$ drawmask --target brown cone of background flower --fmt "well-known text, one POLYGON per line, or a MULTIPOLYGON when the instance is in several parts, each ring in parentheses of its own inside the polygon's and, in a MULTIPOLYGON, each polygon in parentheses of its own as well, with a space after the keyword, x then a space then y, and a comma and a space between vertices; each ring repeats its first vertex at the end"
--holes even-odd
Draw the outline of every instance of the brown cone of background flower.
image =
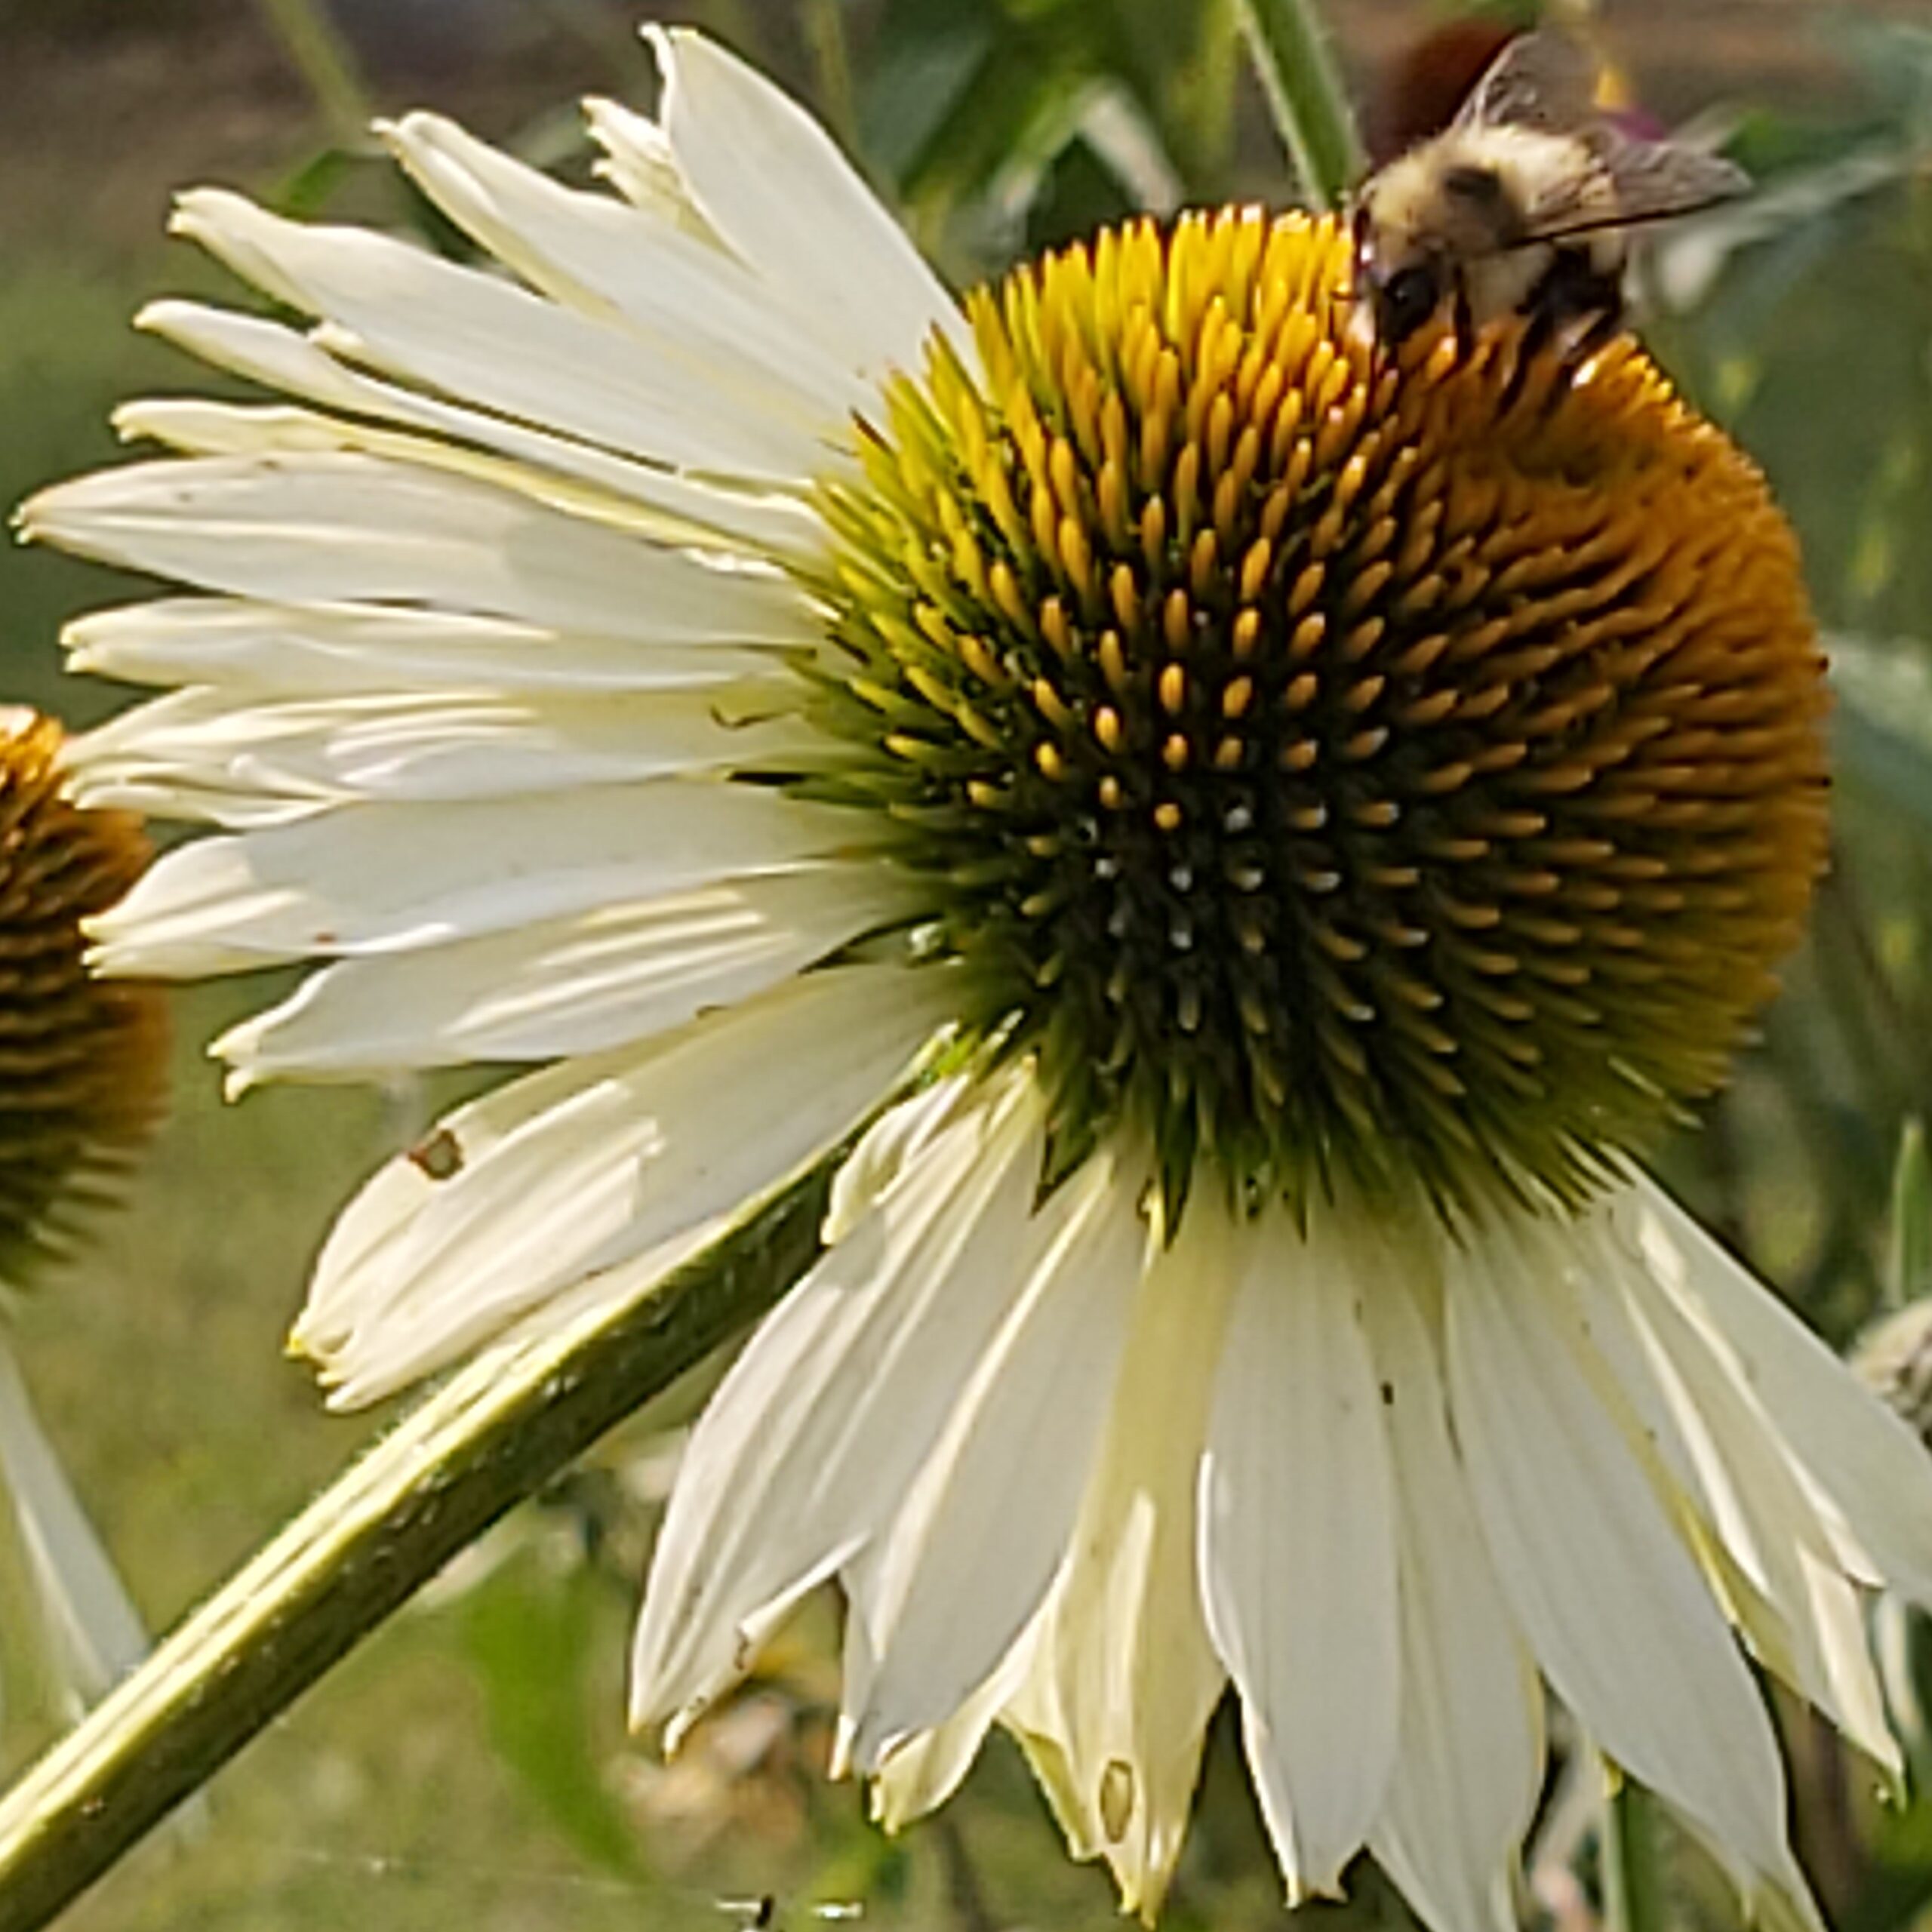
POLYGON ((164 1100, 165 1015, 158 988, 92 980, 85 970, 85 921, 118 901, 146 864, 150 848, 131 814, 78 807, 62 792, 60 759, 64 734, 55 721, 20 709, 0 718, 0 1276, 17 1286, 42 1257, 65 1249, 103 1183, 147 1139, 164 1100))
MULTIPOLYGON (((85 921, 117 902, 146 866, 150 850, 136 819, 125 813, 80 807, 64 793, 61 768, 63 733, 57 722, 21 708, 0 715, 0 1286, 29 1287, 40 1266, 66 1253, 119 1170, 146 1140, 161 1113, 165 1081, 165 1011, 157 986, 99 983, 87 972, 85 921)), ((0 1486, 16 1525, 46 1667, 58 1700, 70 1718, 105 1691, 146 1652, 144 1627, 37 1416, 12 1342, 0 1331, 0 1486)))

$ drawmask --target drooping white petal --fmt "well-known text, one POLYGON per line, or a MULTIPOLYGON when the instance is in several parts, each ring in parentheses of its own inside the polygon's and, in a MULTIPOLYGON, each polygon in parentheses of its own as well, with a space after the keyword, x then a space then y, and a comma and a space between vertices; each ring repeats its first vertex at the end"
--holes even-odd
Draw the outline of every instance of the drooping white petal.
POLYGON ((414 1151, 383 1169, 338 1220, 319 1259, 294 1342, 318 1361, 339 1407, 372 1400, 457 1357, 560 1291, 720 1217, 832 1143, 884 1094, 950 1008, 945 972, 863 965, 814 974, 741 1007, 700 1020, 653 1048, 568 1061, 457 1111, 414 1151))
POLYGON ((1627 1298, 1663 1391, 1681 1420, 1710 1524, 1727 1558, 1727 1590, 1735 1614, 1764 1663, 1830 1718, 1876 1762, 1896 1774, 1903 1768, 1868 1647, 1863 1606, 1838 1563, 1829 1531, 1787 1454, 1776 1425, 1759 1407, 1751 1391, 1718 1358, 1638 1255, 1624 1248, 1607 1214, 1601 1221, 1603 1266, 1589 1272, 1627 1298))
POLYGON ((848 365, 870 374, 918 367, 925 339, 936 328, 962 335, 958 309, 905 235, 820 127, 771 83, 712 42, 688 30, 646 28, 665 82, 660 119, 688 194, 715 233, 761 275, 799 323, 844 351, 848 365))
POLYGON ((610 99, 590 96, 583 103, 589 134, 603 152, 593 171, 611 183, 633 205, 721 250, 724 247, 693 203, 663 129, 657 122, 610 99))
POLYGON ((654 641, 796 645, 810 641, 811 624, 798 592, 774 574, 718 568, 697 556, 588 521, 506 490, 355 452, 325 451, 303 455, 161 460, 101 472, 40 493, 20 512, 25 534, 103 561, 213 589, 281 601, 413 601, 540 626, 654 641))
POLYGON ((906 1740, 940 1724, 995 1672, 1063 1563, 1109 1404, 1145 1257, 1147 1232, 1136 1204, 1144 1181, 1110 1150, 1092 1154, 1034 1217, 1018 1268, 1022 1286, 999 1331, 969 1369, 947 1426, 888 1530, 844 1568, 850 1616, 865 1625, 872 1667, 862 1684, 848 1670, 845 1700, 852 1721, 851 1755, 863 1772, 906 1740))
POLYGON ((481 448, 449 439, 463 427, 423 435, 283 404, 239 405, 172 396, 128 402, 115 411, 112 424, 124 441, 152 441, 183 455, 260 459, 346 451, 486 485, 597 525, 655 543, 706 553, 724 563, 814 555, 823 549, 823 529, 803 500, 765 491, 724 490, 616 458, 515 430, 481 438, 481 448), (534 453, 500 454, 506 446, 536 445, 534 453), (706 521, 693 521, 689 513, 702 510, 706 521))
POLYGON ((232 794, 239 808, 279 800, 318 805, 354 801, 451 801, 627 783, 678 774, 709 774, 808 756, 819 745, 796 712, 796 688, 771 678, 718 691, 588 698, 545 695, 360 694, 241 703, 220 688, 191 688, 128 711, 69 743, 66 759, 82 803, 163 809, 174 794, 216 801, 232 794))
POLYGON ((1236 1294, 1202 1466, 1201 1567, 1209 1628, 1241 1699, 1246 1751, 1292 1903, 1338 1892, 1340 1874, 1380 1814, 1392 1766, 1400 1708, 1395 1545, 1380 1395, 1360 1315, 1364 1297, 1392 1291, 1366 1248, 1351 1246, 1339 1225, 1315 1223, 1304 1240, 1281 1220, 1243 1231, 1236 1294))
MULTIPOLYGON (((546 472, 593 486, 614 503, 631 507, 645 528, 655 517, 668 526, 661 534, 697 542, 719 540, 768 553, 795 554, 822 541, 817 518, 796 494, 723 487, 377 379, 341 362, 309 337, 268 319, 176 299, 151 303, 137 315, 134 324, 214 365, 326 408, 430 432, 425 438, 389 438, 383 449, 421 460, 435 451, 445 466, 469 454, 466 445, 500 453, 539 475, 546 472)), ((126 405, 115 416, 123 433, 156 435, 176 446, 207 449, 225 420, 205 404, 198 417, 183 417, 178 398, 165 404, 126 405)), ((373 441, 366 425, 330 418, 340 437, 360 431, 366 448, 373 441)), ((226 418, 229 445, 238 432, 238 411, 226 418)))
POLYGON ((1620 1212, 1657 1283, 1677 1301, 1721 1360, 1750 1389, 1807 1475, 1818 1487, 1879 1579, 1922 1604, 1932 1604, 1932 1461, 1910 1429, 1873 1395, 1800 1320, 1652 1180, 1640 1177, 1620 1212))
POLYGON ((778 414, 755 386, 706 379, 690 365, 672 366, 624 330, 405 242, 361 229, 291 223, 225 191, 198 190, 180 198, 173 228, 206 248, 244 278, 328 324, 325 341, 353 349, 355 358, 488 410, 650 461, 729 475, 795 483, 811 474, 835 415, 810 430, 778 414))
POLYGON ((712 642, 670 642, 572 632, 466 613, 343 604, 303 605, 250 599, 183 596, 97 611, 74 621, 63 634, 72 668, 146 685, 212 685, 237 694, 383 695, 405 691, 606 694, 718 691, 741 679, 768 674, 774 660, 769 651, 712 642))
POLYGON ((1398 1534, 1401 1641, 1401 1712, 1395 1759, 1380 1818, 1369 1838, 1371 1850, 1432 1932, 1516 1932, 1511 1878, 1537 1802, 1544 1767, 1540 1685, 1478 1529, 1445 1410, 1438 1343, 1408 1287, 1395 1277, 1363 1302, 1377 1376, 1384 1391, 1398 1534))
POLYGON ((146 1656, 149 1645, 140 1617, 40 1423, 11 1346, 0 1337, 0 1484, 16 1516, 41 1608, 65 1680, 63 1688, 75 1709, 98 1700, 146 1656))
POLYGON ((826 865, 790 873, 727 881, 693 893, 605 909, 406 954, 340 962, 309 977, 287 1001, 230 1029, 209 1050, 230 1063, 238 1085, 280 1077, 361 1078, 408 1068, 535 1060, 603 1051, 680 1026, 709 1008, 737 1004, 803 969, 899 909, 899 883, 880 868, 826 865))
POLYGON ((1503 1586, 1544 1675, 1607 1753, 1685 1815, 1748 1884, 1754 1874, 1782 1878, 1788 1870, 1781 1763, 1758 1692, 1663 1500, 1668 1475, 1643 1454, 1643 1431, 1634 1417, 1613 1413, 1618 1392, 1570 1294, 1526 1263, 1506 1225, 1444 1254, 1447 1356, 1452 1419, 1483 1531, 1503 1586))
POLYGON ((968 1072, 956 1072, 933 1081, 881 1115, 868 1128, 835 1177, 820 1236, 828 1247, 841 1241, 876 1206, 935 1136, 978 1092, 977 1078, 968 1072))
MULTIPOLYGON (((551 297, 616 321, 638 333, 654 352, 769 396, 773 407, 789 412, 808 434, 838 421, 869 400, 869 387, 802 334, 795 314, 774 300, 750 268, 670 221, 603 195, 574 191, 472 137, 445 118, 420 112, 380 129, 404 166, 446 214, 528 283, 551 297)), ((815 210, 801 203, 794 221, 808 226, 815 210)))
POLYGON ((1070 1541, 1068 1566, 1017 1651, 1026 1667, 1006 1711, 1077 1857, 1105 1857, 1120 1887, 1124 1909, 1152 1918, 1165 1894, 1183 1842, 1207 1724, 1227 1681, 1204 1623, 1195 1561, 1200 1464, 1235 1284, 1234 1231, 1225 1216, 1198 1211, 1186 1216, 1172 1245, 1155 1258, 1142 1283, 1107 1431, 1070 1541))
POLYGON ((671 778, 635 786, 581 789, 571 793, 441 804, 355 805, 236 836, 204 838, 165 854, 119 904, 90 924, 103 971, 193 977, 313 955, 350 956, 399 952, 705 886, 723 878, 785 870, 834 852, 852 831, 849 815, 801 804, 763 787, 671 778))
POLYGON ((998 1332, 1022 1284, 1019 1266, 1042 1154, 1041 1106, 1028 1067, 1001 1074, 931 1141, 879 1202, 768 1317, 714 1396, 693 1435, 655 1552, 633 1654, 632 1719, 638 1726, 669 1721, 667 1744, 749 1664, 747 1635, 792 1601, 800 1587, 849 1558, 888 1522, 943 1431, 964 1377, 998 1332))
POLYGON ((887 1832, 895 1833, 943 1804, 961 1784, 1014 1688, 1025 1662, 1027 1639, 1023 1638, 994 1675, 964 1700, 949 1717, 931 1729, 904 1742, 888 1755, 872 1779, 870 1792, 871 1814, 887 1832))

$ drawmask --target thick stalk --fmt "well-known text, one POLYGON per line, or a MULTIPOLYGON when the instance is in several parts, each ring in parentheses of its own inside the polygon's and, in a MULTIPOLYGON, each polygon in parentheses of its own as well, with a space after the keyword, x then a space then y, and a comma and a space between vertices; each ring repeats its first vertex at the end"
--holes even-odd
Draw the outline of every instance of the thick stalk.
POLYGON ((28 1932, 46 1924, 508 1509, 540 1491, 595 1441, 770 1305, 814 1257, 835 1160, 829 1160, 752 1206, 706 1252, 637 1298, 481 1355, 369 1451, 0 1800, 0 1932, 28 1932))
POLYGON ((1364 170, 1365 159, 1348 97, 1341 84, 1315 0, 1236 0, 1241 27, 1276 123, 1309 205, 1320 210, 1336 207, 1364 170))

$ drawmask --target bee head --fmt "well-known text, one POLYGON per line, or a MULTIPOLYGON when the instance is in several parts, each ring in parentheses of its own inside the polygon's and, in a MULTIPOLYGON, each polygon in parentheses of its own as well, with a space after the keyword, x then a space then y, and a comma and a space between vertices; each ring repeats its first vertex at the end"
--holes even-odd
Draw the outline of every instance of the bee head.
POLYGON ((1357 205, 1353 217, 1355 281, 1358 290, 1366 292, 1374 313, 1377 338, 1389 348, 1398 346, 1435 313, 1447 291, 1447 279, 1442 260, 1432 254, 1411 254, 1407 259, 1395 259, 1387 253, 1371 204, 1366 199, 1357 205))

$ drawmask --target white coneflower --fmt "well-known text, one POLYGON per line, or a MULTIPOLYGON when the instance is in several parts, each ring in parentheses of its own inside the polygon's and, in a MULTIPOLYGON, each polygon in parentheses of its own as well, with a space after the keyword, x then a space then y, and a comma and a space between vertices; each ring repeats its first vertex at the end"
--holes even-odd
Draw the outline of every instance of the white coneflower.
POLYGON ((211 822, 95 928, 109 969, 189 976, 318 958, 297 993, 220 1042, 238 1083, 482 1061, 549 1063, 455 1112, 350 1206, 327 1246, 297 1334, 343 1404, 371 1399, 567 1303, 638 1293, 755 1195, 885 1109, 841 1172, 822 1259, 754 1337, 698 1426, 662 1533, 635 1651, 635 1715, 676 1733, 729 1687, 803 1594, 832 1580, 848 1602, 843 1749, 894 1823, 940 1801, 996 1721, 1021 1737, 1072 1839, 1151 1915, 1174 1869, 1208 1716, 1229 1684, 1291 1896, 1328 1893, 1366 1845, 1439 1932, 1497 1924, 1543 1775, 1545 1685, 1611 1761, 1657 1792, 1755 1895, 1799 1900, 1778 1754, 1746 1651, 1891 1763, 1860 1616, 1866 1586, 1932 1594, 1932 1476, 1915 1442, 1631 1160, 1651 1133, 1715 1085, 1798 926, 1825 846, 1819 658, 1791 537, 1755 469, 1623 338, 1576 371, 1506 327, 1378 360, 1349 327, 1349 248, 1332 223, 1242 210, 1105 232, 955 305, 810 119, 713 45, 669 33, 660 118, 592 107, 617 198, 561 187, 426 115, 385 131, 415 180, 507 273, 454 266, 392 238, 283 221, 225 193, 187 197, 177 225, 316 329, 168 302, 148 325, 297 404, 145 403, 123 425, 179 453, 61 487, 28 506, 32 534, 197 587, 79 625, 83 666, 177 689, 95 734, 79 758, 89 795, 211 822))
MULTIPOLYGON (((83 921, 109 909, 137 878, 149 854, 137 821, 124 812, 82 808, 66 794, 61 769, 65 736, 57 722, 23 707, 0 707, 0 1297, 34 1289, 48 1263, 62 1259, 84 1230, 90 1213, 156 1124, 165 1088, 165 1017, 158 989, 102 983, 85 971, 83 921)), ((7 1325, 0 1325, 0 1493, 11 1516, 42 1626, 45 1658, 63 1701, 74 1711, 100 1697, 144 1654, 143 1626, 38 1418, 7 1325)))

